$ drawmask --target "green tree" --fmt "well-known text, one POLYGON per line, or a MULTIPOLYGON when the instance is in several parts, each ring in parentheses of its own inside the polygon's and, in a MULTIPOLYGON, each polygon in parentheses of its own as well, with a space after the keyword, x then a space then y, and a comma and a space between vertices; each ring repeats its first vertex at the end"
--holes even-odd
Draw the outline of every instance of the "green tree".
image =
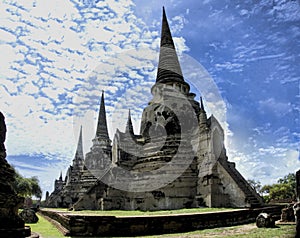
POLYGON ((295 200, 296 198, 296 178, 295 174, 291 173, 282 178, 278 179, 277 183, 270 185, 264 185, 261 189, 262 194, 264 194, 265 201, 267 202, 271 200, 291 199, 295 200))
POLYGON ((36 177, 26 178, 21 175, 16 171, 15 176, 14 188, 18 195, 25 197, 29 197, 34 196, 40 199, 42 196, 42 191, 40 187, 38 178, 36 177))
POLYGON ((261 196, 261 190, 262 186, 260 181, 257 181, 253 179, 249 179, 247 180, 249 184, 252 188, 256 190, 256 192, 260 194, 261 196))
POLYGON ((40 187, 38 178, 35 176, 34 176, 30 178, 31 182, 31 189, 32 195, 34 195, 36 197, 41 199, 42 195, 42 191, 40 187))
POLYGON ((278 180, 278 183, 281 184, 288 184, 293 188, 291 189, 296 190, 296 175, 292 173, 287 174, 289 175, 284 176, 284 178, 278 180))

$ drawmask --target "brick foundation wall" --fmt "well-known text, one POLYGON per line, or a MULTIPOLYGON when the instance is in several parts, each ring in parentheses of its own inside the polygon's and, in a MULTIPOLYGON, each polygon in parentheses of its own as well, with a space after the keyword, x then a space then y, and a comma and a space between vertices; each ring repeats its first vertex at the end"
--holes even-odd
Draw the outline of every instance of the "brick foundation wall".
POLYGON ((69 231, 66 235, 77 236, 122 236, 149 235, 184 232, 210 228, 238 225, 255 222, 257 215, 262 212, 266 212, 275 215, 280 215, 281 213, 282 206, 271 206, 273 207, 268 207, 253 209, 242 209, 234 211, 229 211, 210 213, 189 214, 171 215, 142 216, 126 217, 104 216, 78 215, 47 210, 41 210, 40 213, 58 222, 69 231))

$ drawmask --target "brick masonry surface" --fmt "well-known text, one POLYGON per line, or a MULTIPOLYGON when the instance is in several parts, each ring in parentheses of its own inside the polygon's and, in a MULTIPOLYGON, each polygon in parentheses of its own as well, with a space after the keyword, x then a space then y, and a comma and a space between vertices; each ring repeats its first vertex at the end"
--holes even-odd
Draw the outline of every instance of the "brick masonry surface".
POLYGON ((232 211, 228 211, 209 213, 199 213, 191 214, 169 215, 143 216, 126 216, 128 217, 104 216, 80 215, 69 213, 60 212, 48 210, 41 210, 40 213, 58 222, 68 231, 64 235, 77 236, 124 236, 149 235, 173 233, 184 232, 210 228, 231 226, 244 224, 254 222, 259 213, 264 212, 277 216, 281 214, 282 206, 272 206, 253 209, 240 209, 232 211))

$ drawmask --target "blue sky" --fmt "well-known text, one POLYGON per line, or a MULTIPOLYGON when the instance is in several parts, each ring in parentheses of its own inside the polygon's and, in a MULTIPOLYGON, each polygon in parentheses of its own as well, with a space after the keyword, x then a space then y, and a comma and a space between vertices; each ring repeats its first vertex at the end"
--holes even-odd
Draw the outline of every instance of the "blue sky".
POLYGON ((110 136, 112 140, 116 128, 124 129, 128 110, 131 109, 135 132, 138 133, 142 109, 150 99, 150 88, 154 84, 158 54, 162 6, 165 6, 175 43, 179 54, 184 75, 198 98, 202 93, 209 114, 213 113, 221 122, 226 132, 226 143, 229 160, 235 162, 238 169, 246 178, 260 180, 263 184, 275 182, 280 177, 299 169, 300 102, 299 98, 300 78, 300 10, 299 1, 287 0, 237 1, 221 0, 191 0, 161 1, 147 0, 131 1, 127 0, 111 1, 24 0, 20 1, 1 1, 0 6, 0 109, 6 117, 8 131, 6 144, 9 162, 15 166, 20 173, 26 176, 38 176, 44 191, 53 191, 53 180, 59 176, 60 170, 64 173, 74 157, 80 125, 83 123, 84 151, 88 151, 95 132, 95 126, 101 93, 104 89, 110 136))

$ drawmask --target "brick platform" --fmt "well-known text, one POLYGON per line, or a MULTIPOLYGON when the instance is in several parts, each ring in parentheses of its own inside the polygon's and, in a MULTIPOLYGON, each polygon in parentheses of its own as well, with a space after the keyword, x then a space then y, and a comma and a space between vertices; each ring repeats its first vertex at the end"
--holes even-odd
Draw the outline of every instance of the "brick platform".
POLYGON ((234 211, 226 211, 210 213, 195 213, 191 214, 169 215, 141 216, 124 216, 120 217, 114 216, 81 215, 47 210, 40 210, 41 215, 49 217, 60 224, 64 229, 64 235, 75 236, 123 236, 150 235, 171 233, 186 232, 196 230, 245 224, 255 222, 257 215, 262 212, 270 213, 270 214, 278 216, 281 212, 282 206, 272 206, 254 209, 241 209, 234 211))

